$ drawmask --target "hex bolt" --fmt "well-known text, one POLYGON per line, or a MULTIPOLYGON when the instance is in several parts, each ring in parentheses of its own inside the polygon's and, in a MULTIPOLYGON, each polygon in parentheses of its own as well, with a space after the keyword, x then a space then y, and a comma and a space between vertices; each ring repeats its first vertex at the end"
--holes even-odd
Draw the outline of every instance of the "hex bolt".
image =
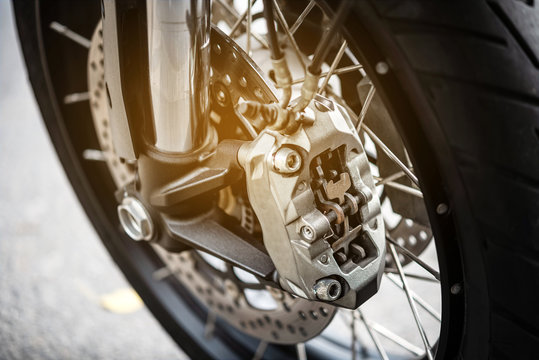
POLYGON ((122 203, 117 208, 119 219, 123 229, 130 238, 137 241, 145 240, 148 241, 153 237, 154 231, 154 226, 150 215, 141 202, 137 198, 130 196, 123 197, 122 203))
POLYGON ((295 150, 287 147, 283 147, 278 150, 274 155, 273 160, 273 165, 275 170, 280 173, 285 174, 291 174, 297 171, 301 168, 302 162, 302 158, 300 154, 295 150))
POLYGON ((341 294, 342 288, 340 282, 334 279, 330 278, 324 278, 317 281, 313 288, 314 291, 318 299, 325 301, 333 301, 339 298, 341 294))
POLYGON ((310 240, 309 241, 314 239, 314 230, 309 226, 306 225, 301 227, 300 232, 301 236, 306 240, 310 240))

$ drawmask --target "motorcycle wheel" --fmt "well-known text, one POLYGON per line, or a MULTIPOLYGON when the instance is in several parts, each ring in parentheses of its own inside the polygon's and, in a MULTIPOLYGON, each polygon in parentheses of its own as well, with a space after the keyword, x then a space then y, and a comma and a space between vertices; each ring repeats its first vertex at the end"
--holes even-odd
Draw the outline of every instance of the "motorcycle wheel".
MULTIPOLYGON (((488 1, 445 4, 412 0, 392 2, 357 1, 345 25, 365 70, 375 85, 404 141, 420 183, 436 243, 442 283, 442 322, 436 357, 441 358, 532 358, 539 341, 539 314, 535 309, 539 295, 529 289, 537 288, 539 244, 539 133, 537 84, 539 79, 539 41, 531 24, 538 23, 539 17, 531 2, 488 1)), ((259 342, 224 322, 217 320, 212 339, 203 337, 208 310, 173 277, 158 282, 151 276, 164 265, 150 245, 132 242, 119 228, 116 213, 115 186, 106 166, 83 160, 82 151, 98 146, 87 103, 64 104, 63 96, 85 88, 87 54, 78 44, 53 36, 49 24, 56 20, 90 39, 100 16, 99 2, 36 1, 29 4, 13 1, 18 29, 31 83, 53 143, 80 201, 109 252, 157 319, 187 354, 194 358, 249 358, 256 352, 259 342)), ((297 355, 293 346, 269 345, 263 356, 270 358, 288 358, 297 355)), ((306 347, 309 358, 336 356, 333 350, 306 347)))

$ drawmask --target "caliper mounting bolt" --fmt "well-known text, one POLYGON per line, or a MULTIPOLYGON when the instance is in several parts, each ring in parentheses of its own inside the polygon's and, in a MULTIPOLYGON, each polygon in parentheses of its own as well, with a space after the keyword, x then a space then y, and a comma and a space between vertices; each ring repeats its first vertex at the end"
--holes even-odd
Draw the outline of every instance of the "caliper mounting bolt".
POLYGON ((314 291, 318 299, 325 301, 332 301, 336 300, 340 297, 342 289, 340 282, 332 278, 324 278, 317 281, 313 288, 314 291))
POLYGON ((273 161, 274 169, 278 172, 284 174, 290 174, 294 173, 300 169, 302 164, 302 158, 300 154, 295 150, 287 147, 283 147, 278 150, 274 155, 273 161))

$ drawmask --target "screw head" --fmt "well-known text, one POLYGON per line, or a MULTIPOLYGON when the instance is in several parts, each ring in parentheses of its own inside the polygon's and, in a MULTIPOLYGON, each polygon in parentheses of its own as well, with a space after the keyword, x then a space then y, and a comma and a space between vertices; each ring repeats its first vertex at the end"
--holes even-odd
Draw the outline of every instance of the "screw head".
POLYGON ((456 283, 452 285, 450 289, 451 294, 455 295, 459 294, 462 290, 462 286, 461 283, 456 283))
POLYGON ((325 279, 318 280, 314 286, 313 289, 318 299, 325 301, 332 301, 336 300, 340 297, 342 289, 340 282, 334 279, 330 278, 323 278, 325 279))
POLYGON ((301 236, 306 240, 313 240, 315 234, 313 229, 309 226, 305 225, 306 226, 302 226, 300 230, 301 236))
POLYGON ((323 254, 320 258, 320 262, 323 264, 327 264, 329 261, 329 259, 327 255, 325 254, 323 254))
POLYGON ((302 158, 300 154, 296 150, 289 148, 280 148, 274 155, 274 168, 277 172, 285 174, 291 174, 297 171, 301 168, 302 162, 302 158))
POLYGON ((389 69, 389 67, 387 63, 382 61, 383 62, 379 62, 375 65, 375 69, 378 74, 383 75, 388 73, 389 69))
POLYGON ((441 203, 436 207, 436 211, 438 215, 443 215, 447 213, 449 208, 448 209, 448 205, 444 203, 441 203))

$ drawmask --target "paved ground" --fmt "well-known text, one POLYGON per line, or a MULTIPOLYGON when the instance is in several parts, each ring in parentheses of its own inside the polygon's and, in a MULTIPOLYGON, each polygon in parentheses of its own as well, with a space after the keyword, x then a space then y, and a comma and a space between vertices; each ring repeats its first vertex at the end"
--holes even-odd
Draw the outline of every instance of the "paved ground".
POLYGON ((129 286, 105 251, 82 211, 67 181, 47 136, 27 81, 17 41, 9 1, 0 0, 0 359, 179 359, 186 358, 164 332, 145 308, 125 315, 108 312, 99 305, 99 296, 129 286))

